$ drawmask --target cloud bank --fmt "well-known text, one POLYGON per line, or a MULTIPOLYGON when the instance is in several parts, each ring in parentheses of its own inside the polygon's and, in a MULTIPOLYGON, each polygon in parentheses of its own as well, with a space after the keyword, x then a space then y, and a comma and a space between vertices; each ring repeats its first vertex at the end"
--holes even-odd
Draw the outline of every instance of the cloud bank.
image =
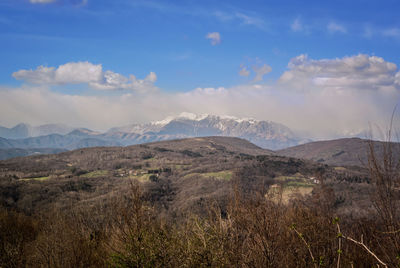
POLYGON ((283 73, 279 80, 280 84, 299 90, 308 90, 312 89, 321 91, 331 89, 329 90, 338 92, 356 90, 370 90, 393 91, 398 91, 400 85, 398 80, 399 74, 396 64, 387 62, 381 57, 371 56, 361 54, 355 56, 338 59, 331 59, 315 60, 309 59, 307 55, 300 55, 292 59, 287 66, 289 70, 283 73))
POLYGON ((89 88, 100 90, 130 90, 142 93, 152 91, 156 91, 157 89, 154 85, 157 79, 156 75, 153 71, 142 80, 138 79, 132 74, 128 77, 108 70, 103 72, 102 65, 98 64, 93 64, 89 62, 71 62, 57 67, 58 68, 52 67, 39 66, 34 70, 20 70, 11 74, 15 79, 38 85, 55 85, 78 84, 88 84, 89 88))
MULTIPOLYGON (((0 125, 11 126, 20 122, 27 122, 37 124, 63 122, 69 125, 87 127, 99 130, 105 130, 111 127, 154 120, 161 120, 168 116, 177 115, 182 112, 203 113, 249 117, 280 122, 304 133, 308 132, 312 138, 334 138, 345 135, 353 135, 368 129, 370 123, 376 123, 386 128, 392 112, 400 97, 400 73, 396 65, 376 56, 360 55, 334 59, 311 59, 306 55, 300 55, 290 60, 286 70, 276 82, 267 84, 248 84, 231 87, 207 88, 197 88, 187 92, 170 93, 159 91, 150 91, 140 96, 129 91, 119 95, 107 96, 90 96, 68 95, 52 91, 49 86, 32 86, 24 85, 18 88, 0 88, 0 114, 7 115, 0 118, 0 125)), ((97 81, 99 72, 103 78, 106 72, 100 72, 95 68, 88 74, 72 78, 64 74, 55 80, 62 84, 68 81, 80 82, 85 81, 89 84, 97 81)), ((34 78, 40 81, 48 81, 47 68, 38 72, 45 75, 34 78)), ((149 76, 149 82, 155 81, 155 77, 149 76)))

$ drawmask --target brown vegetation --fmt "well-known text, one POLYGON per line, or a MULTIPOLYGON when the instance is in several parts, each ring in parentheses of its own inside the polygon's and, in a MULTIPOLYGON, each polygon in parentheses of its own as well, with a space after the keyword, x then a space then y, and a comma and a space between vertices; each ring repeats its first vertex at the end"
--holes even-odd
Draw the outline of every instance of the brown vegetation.
POLYGON ((214 147, 207 143, 190 149, 177 145, 157 144, 121 149, 90 149, 61 154, 62 157, 44 156, 19 159, 21 166, 12 161, 0 163, 3 176, 1 190, 3 207, 0 212, 0 266, 9 267, 233 267, 362 267, 380 266, 398 267, 400 247, 398 160, 390 157, 390 149, 386 151, 388 158, 381 163, 371 150, 369 175, 362 170, 339 170, 305 161, 275 156, 257 156, 226 149, 213 141, 214 147), (271 199, 266 195, 271 184, 280 184, 283 188, 290 178, 301 178, 296 183, 313 176, 321 183, 315 184, 311 195, 293 197, 287 204, 271 199), (230 169, 234 173, 229 180, 209 177, 200 174, 217 174, 230 169), (352 199, 350 186, 362 192, 352 199), (154 176, 153 180, 141 181, 144 176, 154 176), (34 180, 40 176, 50 176, 45 180, 34 180), (356 207, 362 200, 365 206, 356 207), (49 164, 55 164, 49 172, 49 164), (372 203, 375 209, 367 209, 372 203), (100 164, 94 163, 97 156, 100 164), (189 149, 192 153, 182 152, 189 149))

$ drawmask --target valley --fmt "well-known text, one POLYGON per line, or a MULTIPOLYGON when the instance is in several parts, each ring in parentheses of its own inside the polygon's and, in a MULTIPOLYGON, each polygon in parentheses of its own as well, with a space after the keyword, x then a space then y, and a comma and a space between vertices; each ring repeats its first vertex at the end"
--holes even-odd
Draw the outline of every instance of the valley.
MULTIPOLYGON (((98 266, 118 266, 122 262, 156 263, 161 266, 189 265, 196 266, 204 263, 206 257, 196 254, 210 254, 213 265, 232 264, 239 255, 239 263, 246 263, 254 261, 280 267, 297 263, 301 266, 310 261, 306 249, 288 227, 294 224, 306 233, 314 251, 331 257, 323 262, 329 265, 335 260, 335 226, 330 223, 332 218, 339 216, 343 221, 342 226, 349 232, 361 224, 364 228, 371 227, 369 222, 376 216, 371 195, 375 188, 371 174, 365 167, 354 165, 355 159, 332 166, 310 160, 283 156, 276 152, 261 148, 243 139, 230 137, 213 136, 154 142, 123 147, 102 147, 84 148, 52 154, 13 158, 0 161, 0 222, 18 235, 30 229, 33 236, 23 243, 15 236, 7 236, 8 242, 25 250, 16 257, 6 249, 0 250, 4 262, 15 260, 34 266, 43 264, 48 257, 55 266, 65 262, 69 265, 98 266), (266 243, 276 234, 274 256, 280 256, 296 250, 299 255, 288 258, 283 262, 263 259, 265 248, 252 246, 260 239, 266 243), (32 244, 38 246, 55 248, 45 252, 29 249, 27 245, 32 244), (319 252, 321 242, 324 250, 330 249, 331 253, 319 252), (141 248, 146 251, 126 249, 132 246, 141 248), (86 257, 73 254, 77 250, 84 253, 86 257), (247 237, 237 240, 234 234, 247 237), (148 237, 143 240, 135 240, 143 236, 148 237)), ((374 262, 356 248, 348 247, 346 253, 347 258, 358 263, 374 262)))

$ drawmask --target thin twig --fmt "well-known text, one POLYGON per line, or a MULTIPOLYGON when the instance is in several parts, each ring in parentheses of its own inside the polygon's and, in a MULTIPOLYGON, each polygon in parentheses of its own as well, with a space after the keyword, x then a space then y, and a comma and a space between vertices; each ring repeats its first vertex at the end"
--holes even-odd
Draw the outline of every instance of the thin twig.
POLYGON ((291 229, 295 231, 296 233, 301 239, 306 246, 311 257, 313 264, 314 262, 314 267, 318 267, 315 261, 315 259, 312 253, 311 248, 310 246, 304 238, 304 236, 299 232, 298 231, 293 224, 291 227, 291 229))
POLYGON ((337 268, 340 268, 340 260, 342 251, 341 250, 341 242, 342 236, 339 224, 337 223, 336 222, 338 233, 338 251, 337 251, 338 253, 337 268))
POLYGON ((382 232, 380 233, 387 234, 395 234, 400 232, 400 229, 395 231, 382 232))

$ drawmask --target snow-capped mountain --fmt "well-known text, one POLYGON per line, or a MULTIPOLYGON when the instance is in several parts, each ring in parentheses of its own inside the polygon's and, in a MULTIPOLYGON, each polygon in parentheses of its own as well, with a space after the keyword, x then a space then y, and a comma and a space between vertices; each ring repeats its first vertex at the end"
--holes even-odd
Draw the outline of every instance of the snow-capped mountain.
POLYGON ((144 124, 137 124, 111 129, 104 135, 119 137, 127 141, 133 142, 136 140, 143 142, 157 141, 161 140, 179 138, 209 136, 227 136, 244 138, 264 148, 273 149, 279 149, 303 143, 301 139, 295 136, 289 128, 283 125, 269 121, 262 121, 250 118, 238 118, 231 116, 201 115, 197 115, 189 113, 184 113, 176 117, 169 117, 163 120, 144 124))
POLYGON ((268 121, 264 121, 248 118, 238 118, 230 116, 202 115, 197 115, 188 113, 184 113, 176 117, 168 117, 164 120, 152 122, 144 124, 137 124, 121 127, 113 128, 104 133, 97 132, 82 128, 71 128, 61 125, 46 125, 37 127, 33 127, 26 124, 20 124, 13 128, 8 128, 0 127, 0 149, 7 149, 18 148, 22 149, 43 148, 75 149, 79 148, 97 146, 124 146, 156 141, 195 137, 214 136, 226 136, 244 138, 257 145, 267 149, 276 150, 304 143, 310 141, 300 139, 287 127, 281 124, 268 121))

